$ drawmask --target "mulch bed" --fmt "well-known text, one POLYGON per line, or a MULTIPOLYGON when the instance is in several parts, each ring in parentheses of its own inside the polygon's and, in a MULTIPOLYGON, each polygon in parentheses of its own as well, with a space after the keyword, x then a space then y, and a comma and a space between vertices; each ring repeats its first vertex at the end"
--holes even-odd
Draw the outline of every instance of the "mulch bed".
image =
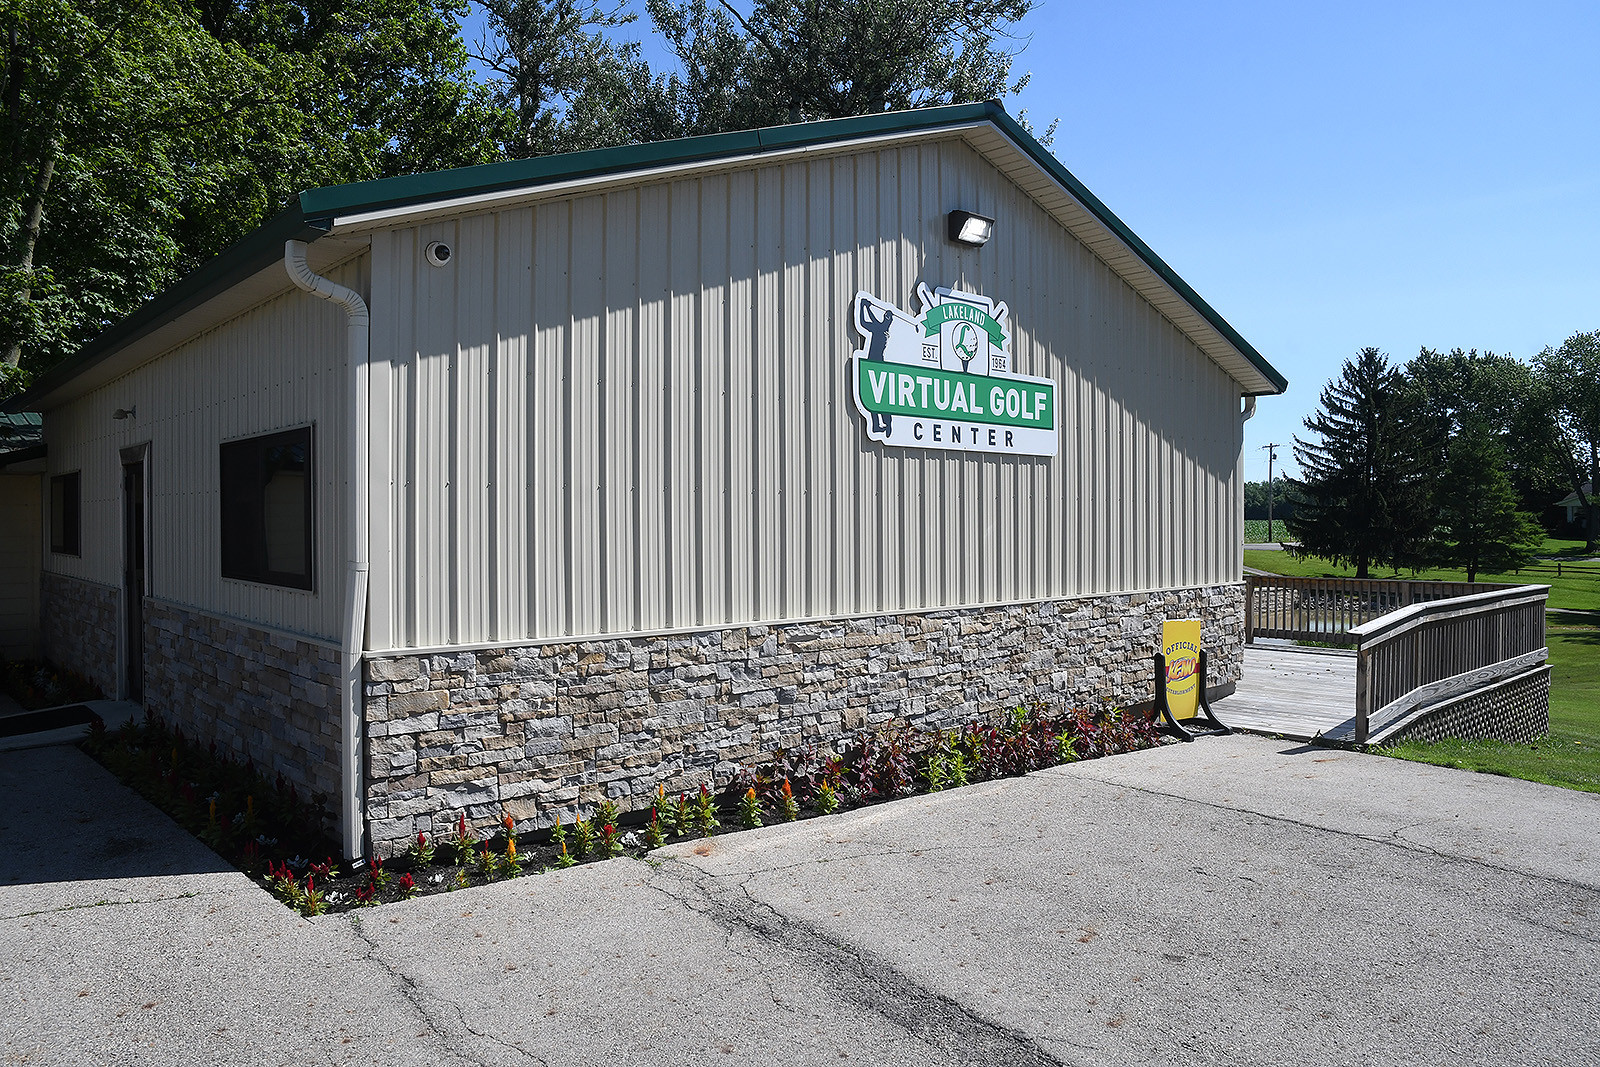
POLYGON ((153 715, 109 734, 95 719, 83 748, 127 784, 294 909, 307 916, 387 903, 419 895, 446 892, 622 855, 640 856, 663 844, 754 826, 817 817, 918 794, 1019 775, 1060 764, 1166 744, 1147 714, 1074 710, 1053 714, 1041 703, 953 730, 914 729, 841 738, 830 751, 812 747, 773 754, 767 763, 713 789, 672 796, 660 791, 652 808, 626 814, 607 802, 554 830, 519 831, 509 817, 488 836, 458 816, 457 827, 433 840, 422 834, 405 855, 351 865, 334 861, 341 851, 327 829, 334 825, 327 797, 301 795, 280 776, 270 780, 248 761, 242 764, 169 728, 153 715))

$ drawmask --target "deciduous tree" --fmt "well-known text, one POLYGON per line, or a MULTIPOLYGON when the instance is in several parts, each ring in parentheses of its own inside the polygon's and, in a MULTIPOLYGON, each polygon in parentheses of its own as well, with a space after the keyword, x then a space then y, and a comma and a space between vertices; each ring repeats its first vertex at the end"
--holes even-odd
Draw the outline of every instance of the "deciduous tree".
POLYGON ((661 139, 677 135, 680 130, 667 99, 666 80, 655 76, 639 55, 638 43, 615 40, 612 31, 632 23, 637 16, 622 3, 605 0, 474 0, 485 13, 488 32, 477 45, 476 56, 493 72, 492 87, 500 104, 513 116, 513 127, 503 146, 506 155, 516 158, 661 139))
POLYGON ((1029 75, 1013 76, 1014 60, 1026 41, 1017 34, 1017 25, 1035 5, 1032 0, 754 0, 747 5, 721 0, 647 0, 651 17, 682 63, 685 72, 671 81, 683 128, 692 133, 999 98, 1022 91, 1029 75))
POLYGON ((1533 359, 1540 399, 1536 406, 1546 412, 1554 458, 1566 476, 1567 485, 1576 492, 1587 516, 1588 550, 1600 549, 1600 503, 1593 492, 1600 484, 1600 331, 1574 333, 1558 347, 1547 347, 1533 359))
POLYGON ((456 24, 457 0, 8 0, 0 73, 0 376, 0 392, 10 392, 277 210, 301 188, 487 161, 498 153, 501 119, 486 90, 472 82, 456 24))

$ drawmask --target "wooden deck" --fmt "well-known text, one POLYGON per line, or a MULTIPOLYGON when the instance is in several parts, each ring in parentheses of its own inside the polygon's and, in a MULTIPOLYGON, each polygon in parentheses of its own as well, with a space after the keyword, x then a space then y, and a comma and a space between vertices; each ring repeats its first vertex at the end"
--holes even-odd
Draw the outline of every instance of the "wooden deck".
POLYGON ((1235 693, 1211 704, 1218 719, 1232 729, 1307 741, 1319 734, 1332 740, 1354 740, 1356 656, 1353 652, 1246 644, 1243 675, 1235 693))

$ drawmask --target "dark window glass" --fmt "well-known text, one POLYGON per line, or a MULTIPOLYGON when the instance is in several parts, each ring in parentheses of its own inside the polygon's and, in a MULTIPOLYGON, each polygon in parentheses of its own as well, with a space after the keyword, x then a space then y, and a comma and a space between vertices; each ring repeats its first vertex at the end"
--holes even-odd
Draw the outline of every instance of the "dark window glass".
POLYGON ((222 444, 220 453, 221 569, 222 576, 297 588, 312 589, 313 507, 311 428, 222 444))
POLYGON ((80 473, 74 472, 52 477, 50 485, 50 518, 51 552, 80 556, 80 473))

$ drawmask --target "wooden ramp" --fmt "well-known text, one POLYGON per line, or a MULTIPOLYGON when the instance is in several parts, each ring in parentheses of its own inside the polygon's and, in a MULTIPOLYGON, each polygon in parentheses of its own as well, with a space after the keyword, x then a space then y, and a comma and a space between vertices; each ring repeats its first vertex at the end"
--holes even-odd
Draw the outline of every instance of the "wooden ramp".
POLYGON ((1236 730, 1308 741, 1319 734, 1332 740, 1354 740, 1356 657, 1354 652, 1251 644, 1244 647, 1243 676, 1234 694, 1211 703, 1218 720, 1236 730))

